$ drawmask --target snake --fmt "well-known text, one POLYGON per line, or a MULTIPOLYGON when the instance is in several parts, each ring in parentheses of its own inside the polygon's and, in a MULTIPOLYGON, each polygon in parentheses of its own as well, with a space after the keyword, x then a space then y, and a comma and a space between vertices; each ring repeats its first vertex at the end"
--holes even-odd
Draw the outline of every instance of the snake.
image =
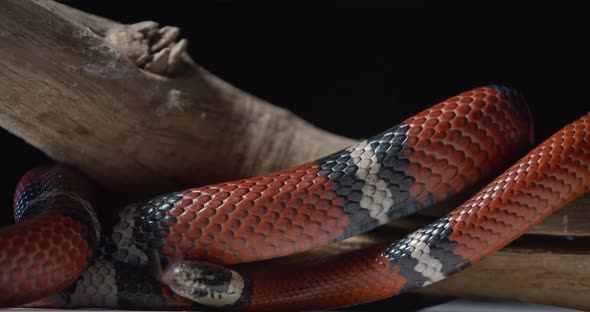
POLYGON ((143 200, 118 209, 111 222, 102 222, 95 210, 92 183, 77 170, 61 163, 36 167, 26 173, 17 186, 14 199, 15 225, 0 229, 0 306, 196 310, 221 308, 254 311, 317 309, 343 307, 382 299, 437 282, 474 264, 512 241, 559 208, 590 190, 590 113, 571 123, 531 150, 534 141, 531 112, 522 94, 508 87, 492 85, 465 91, 400 122, 395 126, 345 149, 296 167, 256 177, 192 188, 143 200), (270 270, 263 266, 243 266, 239 264, 300 253, 354 236, 386 223, 448 200, 488 181, 487 185, 462 204, 433 223, 391 243, 270 270))

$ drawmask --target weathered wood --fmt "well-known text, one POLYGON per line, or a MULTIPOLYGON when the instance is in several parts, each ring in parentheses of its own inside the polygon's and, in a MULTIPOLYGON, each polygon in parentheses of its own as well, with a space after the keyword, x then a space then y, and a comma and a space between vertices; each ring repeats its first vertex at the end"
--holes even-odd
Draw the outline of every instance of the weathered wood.
MULTIPOLYGON (((105 39, 115 36, 119 45, 124 37, 112 35, 122 31, 132 39, 146 36, 137 25, 126 26, 72 9, 48 0, 5 0, 0 6, 0 126, 17 135, 55 159, 75 166, 104 185, 121 190, 145 190, 161 192, 187 186, 259 174, 290 166, 325 155, 348 145, 351 140, 328 133, 312 126, 286 110, 269 104, 226 83, 193 62, 185 52, 174 60, 182 62, 169 78, 140 69, 127 55, 129 46, 141 47, 141 41, 114 46, 105 39)), ((136 63, 146 62, 136 53, 136 63)))
POLYGON ((550 216, 543 222, 529 231, 529 234, 554 235, 561 236, 590 236, 590 193, 587 193, 550 216))

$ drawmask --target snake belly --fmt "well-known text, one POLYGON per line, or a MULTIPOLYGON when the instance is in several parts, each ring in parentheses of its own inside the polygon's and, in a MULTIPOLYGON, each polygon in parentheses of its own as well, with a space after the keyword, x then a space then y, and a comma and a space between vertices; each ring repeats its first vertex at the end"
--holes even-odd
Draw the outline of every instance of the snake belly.
MULTIPOLYGON (((514 161, 528 149, 532 141, 532 129, 529 110, 521 96, 511 89, 497 86, 487 86, 464 92, 403 121, 398 125, 346 149, 297 167, 262 176, 190 189, 161 196, 125 207, 119 212, 119 221, 102 234, 103 242, 99 256, 89 265, 91 244, 79 247, 85 256, 71 255, 82 267, 89 266, 76 283, 72 284, 72 276, 80 276, 80 267, 66 268, 67 276, 50 278, 57 286, 43 291, 44 295, 63 289, 59 295, 35 305, 149 308, 184 308, 192 306, 192 302, 178 296, 151 274, 154 261, 162 268, 182 260, 199 260, 226 265, 272 258, 310 250, 369 230, 382 224, 445 200, 491 177, 514 161)), ((15 247, 14 241, 30 232, 34 219, 48 220, 41 214, 30 213, 21 223, 3 230, 0 240, 0 251, 0 280, 8 295, 0 293, 0 306, 22 304, 35 299, 33 295, 22 295, 31 287, 10 275, 12 270, 24 270, 34 276, 40 269, 34 261, 24 262, 14 261, 15 247)), ((248 278, 235 297, 228 298, 221 290, 205 294, 212 297, 213 306, 241 305, 248 306, 263 288, 252 279, 248 278)), ((92 218, 68 215, 72 222, 81 229, 79 237, 90 239, 88 229, 96 227, 92 218)), ((16 197, 27 208, 37 198, 25 199, 16 197)), ((36 245, 37 236, 28 239, 36 245)))

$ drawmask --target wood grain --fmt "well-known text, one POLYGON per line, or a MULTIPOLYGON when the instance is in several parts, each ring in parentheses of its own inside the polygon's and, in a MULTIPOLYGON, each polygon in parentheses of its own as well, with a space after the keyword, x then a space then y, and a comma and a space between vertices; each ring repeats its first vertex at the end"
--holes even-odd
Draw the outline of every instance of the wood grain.
POLYGON ((69 8, 48 0, 6 0, 1 3, 0 24, 0 125, 57 160, 75 166, 104 185, 119 191, 163 192, 211 182, 256 175, 291 166, 326 155, 350 144, 351 140, 320 130, 287 111, 248 94, 228 84, 195 63, 184 53, 182 70, 173 77, 156 75, 138 68, 121 50, 105 41, 105 34, 112 29, 126 26, 69 8))

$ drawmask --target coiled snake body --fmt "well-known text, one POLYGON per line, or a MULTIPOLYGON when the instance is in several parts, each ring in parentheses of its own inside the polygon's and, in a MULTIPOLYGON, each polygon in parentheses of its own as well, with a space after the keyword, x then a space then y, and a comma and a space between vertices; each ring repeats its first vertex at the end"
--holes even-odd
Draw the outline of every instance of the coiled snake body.
POLYGON ((206 306, 256 310, 286 310, 339 307, 381 299, 438 281, 476 262, 510 242, 566 203, 588 191, 590 183, 590 113, 565 127, 529 153, 466 202, 436 222, 388 245, 270 272, 259 267, 232 270, 224 266, 297 253, 338 241, 442 201, 496 174, 526 152, 532 142, 532 127, 528 107, 517 93, 506 87, 488 86, 465 92, 405 120, 396 126, 346 149, 310 163, 264 176, 196 188, 161 196, 122 208, 115 224, 100 226, 91 204, 90 186, 74 171, 59 165, 37 168, 26 174, 18 185, 15 200, 16 225, 0 230, 0 307, 27 304, 31 306, 173 309, 202 309, 206 306))

